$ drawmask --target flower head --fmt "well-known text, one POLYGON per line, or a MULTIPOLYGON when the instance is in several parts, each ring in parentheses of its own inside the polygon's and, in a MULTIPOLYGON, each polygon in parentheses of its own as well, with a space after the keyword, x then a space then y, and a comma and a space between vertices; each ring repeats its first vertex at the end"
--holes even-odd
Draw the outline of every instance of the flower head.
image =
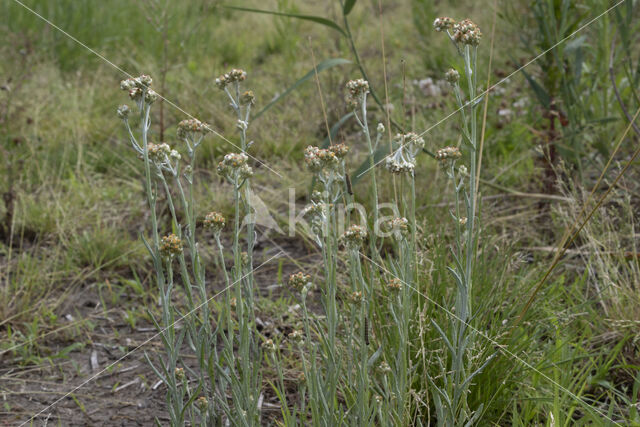
POLYGON ((320 172, 324 170, 329 171, 335 171, 340 163, 338 156, 334 152, 329 149, 323 149, 313 146, 308 146, 304 152, 305 162, 311 171, 316 172, 320 172))
POLYGON ((161 238, 160 251, 162 255, 169 258, 182 253, 183 249, 183 244, 180 238, 174 234, 170 234, 161 238))
POLYGON ((445 74, 445 78, 449 84, 450 83, 453 87, 454 86, 459 82, 460 76, 459 72, 451 67, 445 74))
POLYGON ((166 143, 155 143, 149 142, 147 145, 148 155, 151 160, 157 163, 161 163, 165 162, 167 157, 171 154, 171 150, 170 146, 166 143))
POLYGON ((224 227, 226 222, 225 218, 217 212, 209 212, 205 217, 203 223, 204 227, 208 229, 212 229, 215 234, 219 234, 224 227))
POLYGON ((475 46, 479 45, 482 35, 482 34, 478 26, 469 19, 466 19, 458 23, 454 24, 453 29, 453 38, 457 43, 461 43, 467 45, 475 46))
POLYGON ((382 225, 383 231, 401 236, 402 237, 406 237, 408 233, 408 220, 403 217, 398 218, 394 218, 384 222, 382 225))
POLYGON ((394 174, 400 174, 407 173, 412 174, 415 168, 415 163, 407 160, 402 156, 402 150, 398 149, 392 156, 387 157, 385 164, 385 168, 390 172, 394 174))
POLYGON ((363 295, 361 291, 355 291, 350 294, 348 298, 350 303, 356 305, 362 303, 363 299, 363 295))
POLYGON ((267 339, 261 344, 262 348, 266 350, 268 352, 272 353, 276 351, 276 346, 272 339, 267 339))
POLYGON ((397 278, 392 278, 386 285, 389 290, 394 291, 399 291, 402 287, 402 282, 397 278))
POLYGON ((195 405, 201 413, 205 413, 207 411, 208 405, 208 401, 206 397, 202 396, 195 400, 195 405))
POLYGON ((177 129, 177 134, 178 138, 183 139, 190 137, 200 136, 210 132, 210 128, 208 124, 200 121, 200 120, 194 118, 190 119, 183 120, 178 124, 177 129))
POLYGON ((367 81, 363 79, 358 79, 347 82, 346 87, 348 92, 347 95, 347 103, 353 107, 357 107, 361 102, 364 97, 369 93, 369 85, 367 81))
POLYGON ((439 32, 451 29, 453 28, 455 24, 455 20, 449 17, 440 17, 436 18, 433 25, 435 30, 439 32))
POLYGON ((233 69, 227 73, 223 74, 217 78, 216 78, 215 82, 216 86, 220 89, 224 89, 227 85, 236 82, 240 82, 245 80, 248 74, 244 70, 240 69, 233 69))
POLYGON ((457 147, 448 146, 443 148, 436 151, 435 158, 443 163, 449 160, 454 161, 460 158, 462 155, 460 151, 457 147))
POLYGON ((351 225, 342 235, 340 238, 347 248, 352 249, 356 249, 361 246, 364 241, 367 237, 367 232, 365 226, 355 225, 351 225))
POLYGON ((150 87, 152 83, 151 77, 147 75, 142 75, 135 78, 131 78, 121 81, 120 87, 129 93, 130 98, 138 102, 142 100, 143 96, 146 103, 150 104, 157 100, 158 96, 150 87))
POLYGON ((389 365, 386 361, 383 361, 379 366, 379 370, 383 373, 387 373, 391 372, 391 368, 389 365))
POLYGON ((181 381, 185 379, 185 373, 183 368, 177 367, 176 367, 174 372, 175 378, 179 381, 181 381))
POLYGON ((342 159, 346 156, 349 151, 349 147, 345 144, 343 143, 339 143, 341 144, 330 145, 329 149, 338 159, 342 159))
POLYGON ((253 170, 247 163, 248 159, 247 155, 243 153, 230 153, 225 155, 222 161, 218 165, 217 170, 218 174, 232 182, 236 182, 237 184, 253 175, 253 170))
POLYGON ((117 108, 117 113, 118 117, 124 120, 126 120, 128 117, 130 113, 130 108, 125 104, 121 105, 117 108))
POLYGON ((300 292, 311 285, 311 276, 307 275, 302 272, 298 272, 289 276, 288 282, 288 286, 296 291, 300 292))
POLYGON ((241 105, 251 105, 255 104, 255 96, 253 92, 253 91, 248 90, 250 91, 245 91, 240 97, 239 101, 241 105))
POLYGON ((294 330, 294 331, 288 334, 288 338, 292 341, 297 344, 301 344, 303 341, 304 337, 301 331, 297 330, 294 330))

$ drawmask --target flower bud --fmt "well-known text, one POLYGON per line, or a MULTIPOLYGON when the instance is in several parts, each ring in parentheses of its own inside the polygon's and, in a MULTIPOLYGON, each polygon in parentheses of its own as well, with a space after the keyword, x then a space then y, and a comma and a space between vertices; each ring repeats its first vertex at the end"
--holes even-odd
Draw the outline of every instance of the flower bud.
POLYGON ((241 105, 251 105, 255 104, 255 97, 253 91, 245 91, 240 97, 239 101, 241 105))
POLYGON ((206 397, 202 396, 195 400, 195 405, 201 413, 205 413, 207 411, 208 407, 208 401, 206 397))
POLYGON ((449 84, 450 83, 453 87, 454 86, 459 82, 460 76, 460 75, 457 70, 456 70, 452 68, 448 70, 445 74, 445 78, 449 84))
POLYGON ((119 118, 123 119, 123 120, 128 118, 130 112, 130 108, 125 104, 121 105, 117 108, 117 114, 119 118))

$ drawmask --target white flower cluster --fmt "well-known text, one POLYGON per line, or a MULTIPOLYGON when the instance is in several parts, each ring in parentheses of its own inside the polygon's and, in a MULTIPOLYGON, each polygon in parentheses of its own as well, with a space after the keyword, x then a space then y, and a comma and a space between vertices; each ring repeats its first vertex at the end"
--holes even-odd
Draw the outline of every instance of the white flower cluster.
POLYGON ((313 146, 309 146, 305 149, 304 154, 305 162, 312 172, 317 173, 325 171, 330 172, 337 170, 340 163, 340 158, 330 149, 323 149, 313 146))
POLYGON ((120 85, 121 89, 127 91, 131 99, 139 103, 143 98, 145 103, 150 104, 156 101, 158 97, 157 93, 151 89, 152 79, 149 75, 142 75, 135 78, 131 78, 121 81, 120 85))
POLYGON ((348 91, 346 101, 347 99, 347 104, 355 108, 360 105, 364 97, 369 91, 369 84, 366 80, 362 79, 358 79, 347 82, 346 87, 348 91))
POLYGON ((240 69, 232 69, 232 70, 216 78, 215 82, 216 86, 220 89, 224 89, 228 85, 235 82, 241 82, 247 79, 247 74, 244 70, 240 69))
POLYGON ((451 18, 447 17, 439 17, 437 18, 436 18, 433 25, 434 25, 434 29, 439 32, 444 31, 451 29, 452 29, 455 24, 455 20, 451 18))
POLYGON ((437 160, 446 165, 448 161, 454 161, 460 158, 462 154, 458 148, 452 146, 448 146, 443 148, 436 151, 435 156, 436 160, 437 160))
MULTIPOLYGON (((147 151, 149 160, 160 170, 167 171, 176 176, 178 169, 178 164, 181 159, 181 155, 177 150, 173 149, 166 143, 157 143, 149 142, 147 145, 147 151)), ((137 149, 139 158, 144 160, 144 150, 142 148, 137 149)))
POLYGON ((345 245, 349 249, 356 249, 360 247, 367 237, 367 232, 365 226, 356 225, 352 225, 341 235, 340 239, 345 245))
POLYGON ((482 34, 478 26, 469 19, 467 19, 455 24, 453 27, 453 39, 457 42, 462 44, 475 46, 479 45, 480 41, 482 37, 482 34))
POLYGON ((454 86, 459 82, 460 76, 459 72, 451 67, 445 74, 445 78, 449 84, 450 83, 453 87, 454 86))
POLYGON ((178 138, 183 139, 190 137, 193 138, 197 136, 203 135, 211 131, 211 130, 208 124, 200 121, 200 120, 194 118, 190 119, 183 120, 178 124, 177 129, 177 134, 178 138))
POLYGON ((242 184, 245 180, 253 175, 253 170, 247 163, 248 159, 247 155, 243 153, 230 153, 225 155, 222 161, 218 164, 217 169, 218 174, 238 186, 242 184))
POLYGON ((423 138, 412 132, 405 134, 397 134, 394 139, 394 142, 400 146, 392 155, 387 157, 385 166, 387 170, 394 174, 413 173, 415 166, 416 157, 419 151, 424 148, 425 142, 423 138))

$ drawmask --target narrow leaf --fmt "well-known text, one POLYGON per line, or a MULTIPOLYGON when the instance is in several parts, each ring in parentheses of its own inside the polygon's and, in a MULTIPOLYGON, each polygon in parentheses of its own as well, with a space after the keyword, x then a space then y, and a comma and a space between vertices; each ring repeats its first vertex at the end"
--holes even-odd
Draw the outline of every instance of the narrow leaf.
POLYGON ((344 5, 343 9, 343 13, 345 16, 349 14, 355 5, 356 1, 357 0, 347 0, 344 5))
POLYGON ((347 36, 346 32, 339 26, 334 22, 326 18, 310 15, 306 15, 282 12, 273 11, 250 8, 240 7, 236 6, 224 5, 223 7, 227 9, 256 13, 268 14, 272 15, 281 16, 311 21, 319 24, 324 25, 333 29, 340 32, 343 36, 347 36))
POLYGON ((548 93, 539 85, 535 79, 522 69, 521 71, 529 83, 533 90, 536 96, 544 108, 550 108, 550 97, 548 93))

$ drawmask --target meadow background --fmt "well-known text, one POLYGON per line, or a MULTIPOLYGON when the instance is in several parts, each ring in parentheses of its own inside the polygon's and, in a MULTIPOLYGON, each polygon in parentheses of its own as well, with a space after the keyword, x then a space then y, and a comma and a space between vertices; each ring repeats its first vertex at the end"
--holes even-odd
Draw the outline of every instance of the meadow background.
MULTIPOLYGON (((422 291, 448 307, 453 283, 445 270, 453 227, 447 219, 451 188, 432 155, 439 147, 461 143, 456 120, 442 120, 458 107, 442 78, 454 58, 450 42, 433 31, 432 22, 438 15, 473 19, 484 32, 477 65, 482 88, 495 84, 611 7, 617 6, 491 90, 487 107, 481 181, 481 236, 473 298, 477 314, 472 323, 522 360, 500 356, 475 380, 469 400, 485 404, 479 425, 610 425, 639 425, 640 268, 637 223, 640 216, 640 175, 634 155, 640 131, 629 125, 639 107, 638 1, 488 0, 411 0, 357 1, 348 18, 350 34, 315 21, 229 9, 221 1, 27 0, 23 3, 113 63, 108 63, 12 0, 4 0, 0 8, 0 425, 18 425, 156 333, 146 309, 158 311, 151 262, 139 237, 148 221, 140 167, 114 110, 123 101, 118 82, 126 77, 114 65, 133 75, 151 74, 156 91, 176 105, 155 106, 152 131, 157 139, 171 141, 186 112, 203 120, 231 141, 239 140, 225 99, 215 87, 214 78, 233 67, 245 68, 257 100, 255 112, 278 100, 252 122, 253 155, 281 176, 256 163, 253 184, 281 229, 288 230, 290 188, 296 189, 296 213, 305 206, 310 180, 303 161, 303 148, 325 142, 328 127, 351 148, 349 164, 354 172, 367 157, 344 101, 344 83, 365 73, 382 104, 371 103, 370 123, 386 122, 385 108, 399 127, 420 133, 429 128, 416 173, 422 291), (574 224, 601 172, 608 167, 594 199, 610 191, 601 206, 586 205, 591 215, 527 307, 526 302, 552 265, 563 232, 574 224), (318 65, 318 83, 312 76, 278 98, 314 68, 318 65), (522 312, 525 316, 515 330, 509 328, 522 312)), ((156 416, 163 422, 164 391, 138 351, 36 418, 36 425, 150 425, 156 416)), ((292 236, 264 229, 255 252, 261 261, 284 249, 286 253, 257 272, 263 335, 292 330, 294 299, 281 289, 284 278, 301 268, 320 276, 319 254, 305 229, 292 236)), ((232 202, 214 171, 219 159, 232 148, 217 136, 207 136, 200 157, 198 202, 231 216, 232 202)), ((232 5, 323 17, 346 28, 339 1, 247 0, 232 5)), ((263 407, 269 422, 279 419, 278 402, 269 394, 263 407)), ((439 336, 433 331, 416 333, 416 353, 439 336)), ((353 182, 356 198, 367 201, 369 180, 353 182)), ((446 324, 447 314, 431 306, 424 314, 446 324)), ((424 425, 433 419, 428 398, 419 413, 424 425)), ((286 364, 286 378, 298 377, 294 356, 286 364)), ((145 344, 146 352, 160 351, 159 341, 145 344)), ((212 271, 212 290, 220 287, 212 271)), ((265 384, 276 374, 265 371, 265 384)), ((412 385, 420 393, 427 383, 412 385)), ((394 191, 387 181, 382 192, 394 191)))

